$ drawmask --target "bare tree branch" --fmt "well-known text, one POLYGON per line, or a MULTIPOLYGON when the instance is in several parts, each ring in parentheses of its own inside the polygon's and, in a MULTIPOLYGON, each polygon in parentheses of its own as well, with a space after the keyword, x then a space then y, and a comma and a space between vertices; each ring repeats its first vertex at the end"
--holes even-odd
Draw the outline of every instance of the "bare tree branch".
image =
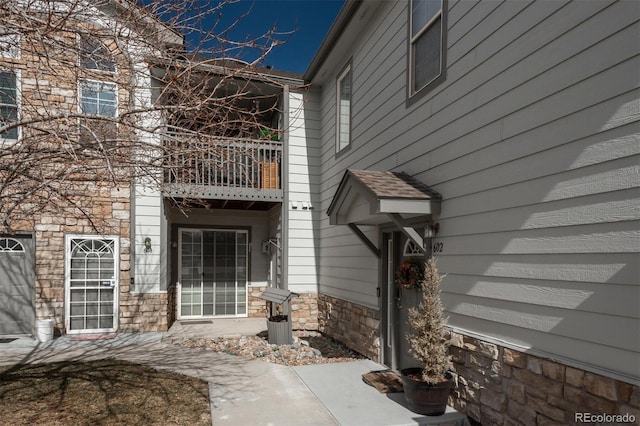
MULTIPOLYGON (((282 81, 257 67, 272 50, 286 40, 291 32, 279 32, 275 26, 263 34, 232 41, 228 35, 251 10, 230 20, 225 15, 225 8, 231 1, 212 2, 196 0, 144 0, 137 4, 124 0, 0 0, 0 232, 9 232, 46 214, 55 216, 72 214, 89 221, 96 230, 101 226, 91 214, 86 195, 103 187, 130 188, 134 182, 163 192, 168 184, 232 184, 228 179, 242 179, 245 184, 259 178, 252 164, 262 162, 266 150, 253 143, 237 143, 261 138, 277 145, 282 133, 282 81), (228 173, 232 166, 235 171, 233 177, 228 173)), ((176 198, 176 204, 193 205, 198 197, 190 196, 188 201, 176 198)))

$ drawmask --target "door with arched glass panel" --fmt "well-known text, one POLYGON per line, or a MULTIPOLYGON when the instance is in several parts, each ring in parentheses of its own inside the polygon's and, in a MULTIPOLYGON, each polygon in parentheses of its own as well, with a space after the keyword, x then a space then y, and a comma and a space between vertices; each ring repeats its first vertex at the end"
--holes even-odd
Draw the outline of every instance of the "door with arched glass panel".
POLYGON ((67 236, 66 241, 66 325, 68 333, 95 332, 104 332, 115 331, 117 327, 118 273, 119 246, 117 237, 104 237, 83 236, 79 237, 67 236))
POLYGON ((181 228, 179 232, 179 248, 178 317, 182 319, 221 316, 247 316, 248 234, 247 230, 208 229, 191 229, 181 228))

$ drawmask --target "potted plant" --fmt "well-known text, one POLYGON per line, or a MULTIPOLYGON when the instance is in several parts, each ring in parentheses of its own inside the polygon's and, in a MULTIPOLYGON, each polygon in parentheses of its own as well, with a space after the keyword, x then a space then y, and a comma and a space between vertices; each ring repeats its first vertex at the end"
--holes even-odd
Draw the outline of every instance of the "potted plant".
POLYGON ((408 368, 401 370, 405 396, 409 409, 419 414, 430 415, 440 415, 445 412, 448 398, 453 384, 453 379, 450 373, 451 362, 448 353, 448 341, 445 335, 445 320, 441 303, 439 286, 442 279, 437 268, 435 257, 430 257, 425 263, 423 275, 420 285, 422 292, 422 300, 417 308, 411 308, 408 313, 411 332, 407 337, 409 341, 411 354, 421 363, 422 367, 408 368))

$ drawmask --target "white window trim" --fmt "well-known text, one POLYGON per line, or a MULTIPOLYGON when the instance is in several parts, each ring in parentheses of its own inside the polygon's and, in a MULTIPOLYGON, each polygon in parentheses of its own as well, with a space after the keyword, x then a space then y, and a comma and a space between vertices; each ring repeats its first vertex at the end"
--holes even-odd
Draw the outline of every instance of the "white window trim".
POLYGON ((65 252, 64 289, 65 299, 64 303, 65 315, 65 327, 68 334, 107 332, 118 330, 119 326, 119 304, 120 282, 120 256, 121 252, 120 243, 120 237, 116 235, 69 234, 65 235, 65 252), (114 270, 115 274, 114 279, 114 292, 113 296, 114 310, 113 314, 114 318, 114 328, 112 329, 70 330, 70 311, 71 305, 70 301, 71 289, 70 284, 71 274, 71 241, 75 239, 90 240, 112 240, 114 243, 114 270))
POLYGON ((408 34, 409 38, 408 56, 409 74, 408 82, 409 86, 409 97, 415 96, 423 92, 433 83, 442 77, 446 66, 444 57, 446 28, 444 16, 444 9, 446 5, 444 0, 440 0, 440 9, 420 30, 414 37, 413 34, 413 0, 409 1, 409 30, 408 34), (413 46, 418 40, 439 18, 441 21, 440 38, 441 42, 440 51, 440 68, 439 73, 420 88, 414 88, 415 74, 415 69, 413 63, 413 46))
POLYGON ((1 237, 0 241, 4 241, 8 244, 0 245, 0 252, 7 253, 24 253, 25 249, 22 243, 15 238, 7 237, 1 237), (9 242, 14 243, 9 247, 9 242))
POLYGON ((78 79, 78 111, 80 114, 84 114, 89 117, 104 117, 117 119, 119 115, 118 113, 119 107, 118 84, 113 82, 91 79, 78 79), (104 85, 109 85, 114 87, 115 101, 115 112, 114 116, 106 116, 98 114, 90 114, 82 112, 82 87, 83 83, 94 83, 104 85))
MULTIPOLYGON (((22 115, 22 94, 21 85, 22 81, 21 76, 21 69, 9 69, 0 67, 0 71, 5 72, 13 72, 16 77, 16 95, 17 117, 18 122, 20 122, 22 115)), ((4 137, 0 136, 0 144, 5 143, 10 143, 8 144, 16 143, 22 139, 22 126, 18 126, 17 131, 17 139, 11 139, 4 137)))
POLYGON ((340 153, 351 146, 352 136, 352 121, 353 99, 353 76, 351 63, 348 63, 338 75, 336 79, 336 153, 340 153), (341 138, 341 82, 349 75, 350 82, 349 109, 349 120, 348 141, 342 145, 341 138))
POLYGON ((423 251, 410 239, 407 239, 404 245, 403 250, 403 257, 407 258, 424 257, 425 255, 423 251))

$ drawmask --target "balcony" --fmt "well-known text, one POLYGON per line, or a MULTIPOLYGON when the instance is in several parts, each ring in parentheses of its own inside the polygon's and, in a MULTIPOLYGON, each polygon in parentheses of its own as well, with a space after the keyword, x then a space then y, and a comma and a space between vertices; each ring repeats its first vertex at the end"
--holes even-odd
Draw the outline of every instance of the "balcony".
POLYGON ((165 180, 164 191, 167 196, 182 198, 252 201, 281 202, 283 198, 283 192, 281 180, 282 143, 278 141, 208 136, 182 129, 172 129, 165 143, 168 155, 165 161, 165 180))

